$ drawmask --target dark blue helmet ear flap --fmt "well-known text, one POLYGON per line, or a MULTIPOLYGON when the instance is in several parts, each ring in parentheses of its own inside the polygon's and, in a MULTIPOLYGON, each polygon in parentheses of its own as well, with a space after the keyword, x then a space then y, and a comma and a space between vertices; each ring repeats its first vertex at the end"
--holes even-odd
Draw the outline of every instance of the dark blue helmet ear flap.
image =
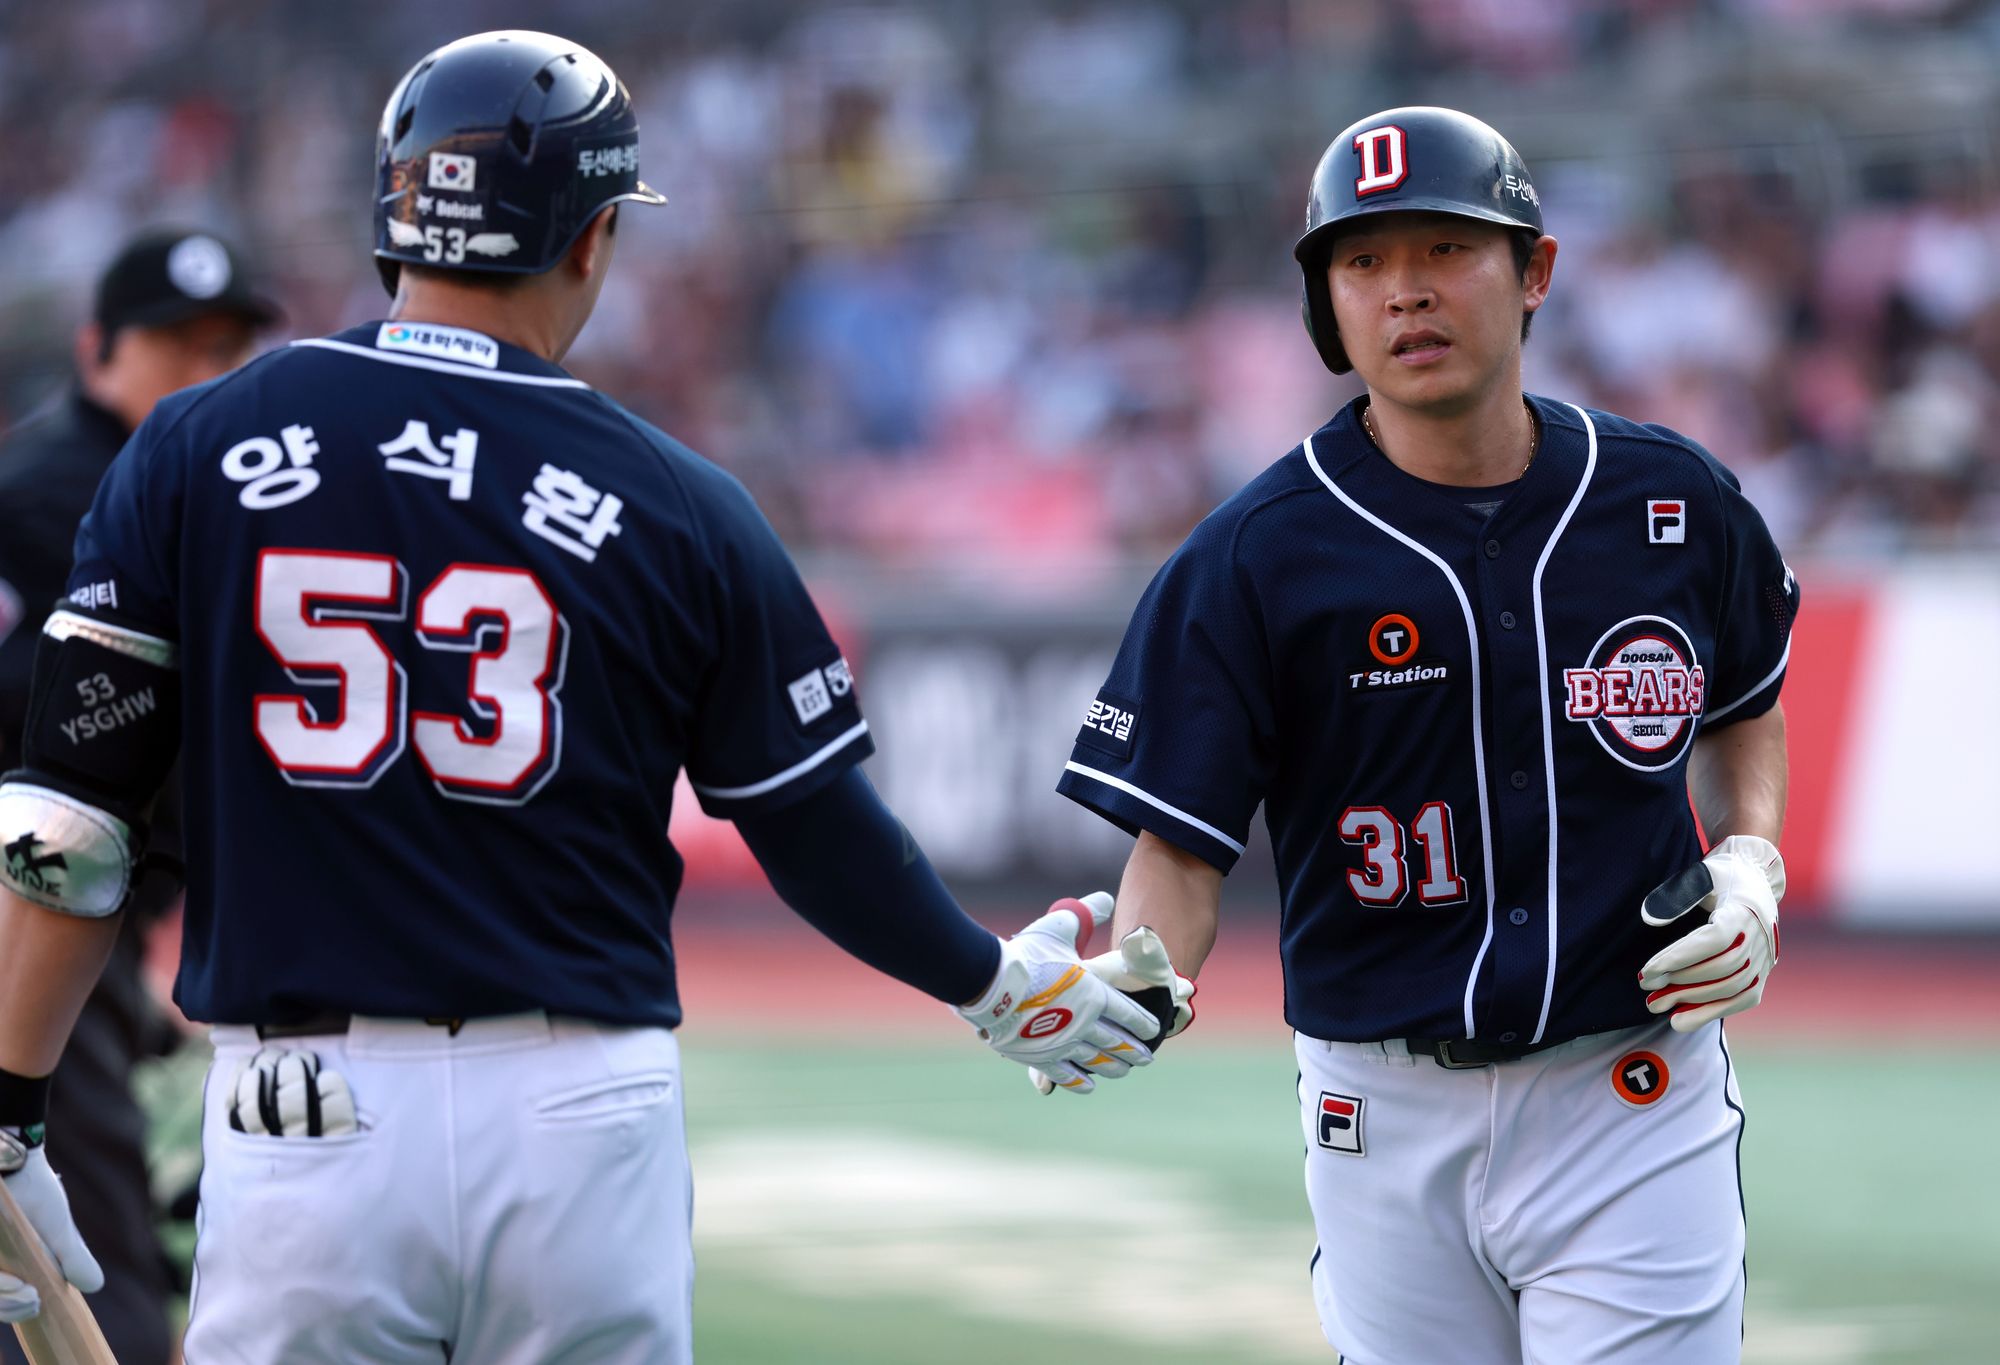
POLYGON ((559 37, 528 31, 502 31, 465 37, 431 53, 413 67, 389 98, 378 129, 374 252, 386 286, 393 292, 401 263, 498 274, 538 274, 555 266, 591 219, 608 204, 628 200, 659 205, 665 198, 639 180, 638 124, 629 93, 608 66, 588 50, 559 37))
POLYGON ((1524 160, 1506 139, 1484 122, 1454 110, 1435 107, 1406 107, 1383 111, 1348 127, 1328 146, 1317 165, 1309 191, 1306 228, 1293 249, 1303 275, 1305 327, 1328 370, 1339 375, 1352 369, 1338 336, 1325 275, 1333 236, 1341 223, 1366 215, 1391 212, 1444 213, 1542 233, 1541 206, 1524 160))

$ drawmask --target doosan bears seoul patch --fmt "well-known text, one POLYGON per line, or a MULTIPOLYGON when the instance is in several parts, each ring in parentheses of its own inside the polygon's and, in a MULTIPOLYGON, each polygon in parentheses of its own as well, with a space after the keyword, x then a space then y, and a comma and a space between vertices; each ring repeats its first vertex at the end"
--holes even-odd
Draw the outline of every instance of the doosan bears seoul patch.
POLYGON ((1564 669, 1565 713, 1569 721, 1587 724, 1604 750, 1625 766, 1644 771, 1658 771, 1675 765, 1690 745, 1705 701, 1706 675, 1686 631, 1662 616, 1629 617, 1606 630, 1591 650, 1585 666, 1564 669))

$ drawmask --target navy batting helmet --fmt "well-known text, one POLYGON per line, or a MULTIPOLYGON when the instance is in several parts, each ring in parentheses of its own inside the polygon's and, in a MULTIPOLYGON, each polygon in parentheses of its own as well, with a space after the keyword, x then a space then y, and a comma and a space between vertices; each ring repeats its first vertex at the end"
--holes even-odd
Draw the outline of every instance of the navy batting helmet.
POLYGON ((1439 107, 1403 107, 1382 112, 1350 125, 1327 149, 1316 167, 1309 194, 1306 229, 1293 251, 1304 275, 1304 324, 1325 364, 1335 375, 1352 369, 1338 335, 1326 274, 1333 237, 1341 223, 1365 215, 1392 212, 1432 212, 1476 219, 1542 234, 1540 201, 1521 156, 1495 129, 1470 115, 1439 107))
POLYGON ((465 37, 428 54, 400 81, 384 109, 378 137, 374 254, 386 285, 393 294, 400 263, 506 274, 537 274, 553 267, 600 208, 625 199, 658 205, 666 200, 638 179, 638 124, 627 90, 604 62, 576 43, 533 31, 499 31, 465 37))

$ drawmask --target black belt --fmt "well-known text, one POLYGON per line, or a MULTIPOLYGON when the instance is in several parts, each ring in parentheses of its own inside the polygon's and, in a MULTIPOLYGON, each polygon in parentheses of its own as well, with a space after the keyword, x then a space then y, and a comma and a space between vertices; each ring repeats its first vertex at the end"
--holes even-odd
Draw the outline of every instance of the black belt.
MULTIPOLYGON (((258 1025, 255 1032, 261 1041, 317 1036, 347 1034, 353 1018, 349 1013, 327 1012, 288 1022, 258 1025)), ((429 1017, 422 1021, 429 1025, 446 1028, 454 1038, 466 1022, 464 1018, 429 1017)))
POLYGON ((1436 1040, 1418 1039, 1404 1040, 1411 1057, 1428 1056, 1446 1069, 1470 1069, 1519 1059, 1573 1040, 1564 1038, 1524 1045, 1492 1043, 1461 1038, 1436 1040))

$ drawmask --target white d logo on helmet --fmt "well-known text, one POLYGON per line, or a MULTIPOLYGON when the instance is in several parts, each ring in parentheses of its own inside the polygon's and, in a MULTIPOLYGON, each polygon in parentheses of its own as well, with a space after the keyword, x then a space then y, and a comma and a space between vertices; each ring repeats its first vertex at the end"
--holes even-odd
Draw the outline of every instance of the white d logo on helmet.
POLYGON ((1399 126, 1385 125, 1358 133, 1353 144, 1359 158, 1361 171, 1355 182, 1355 194, 1357 198, 1395 188, 1403 182, 1408 173, 1406 155, 1406 133, 1399 126))
POLYGON ((173 246, 167 256, 166 267, 170 282, 185 295, 198 299, 212 298, 222 293, 230 282, 231 268, 227 250, 213 238, 197 235, 185 238, 173 246))

